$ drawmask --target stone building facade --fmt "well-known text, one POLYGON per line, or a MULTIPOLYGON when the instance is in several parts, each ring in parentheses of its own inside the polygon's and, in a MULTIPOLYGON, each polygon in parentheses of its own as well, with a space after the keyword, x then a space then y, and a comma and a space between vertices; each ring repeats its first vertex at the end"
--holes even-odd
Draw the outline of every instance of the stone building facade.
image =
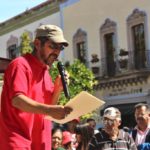
POLYGON ((36 28, 41 24, 49 23, 50 24, 55 24, 61 27, 70 44, 62 54, 60 58, 64 61, 68 61, 72 62, 76 58, 80 59, 83 63, 93 71, 99 83, 95 88, 95 96, 104 100, 106 103, 104 107, 113 106, 117 107, 121 110, 123 119, 129 121, 124 121, 124 125, 130 126, 134 126, 134 121, 128 122, 134 119, 133 112, 133 108, 135 104, 142 102, 150 104, 150 53, 150 0, 141 1, 137 0, 132 1, 128 0, 117 0, 113 1, 97 0, 92 1, 90 0, 48 0, 42 4, 24 12, 0 24, 0 34, 1 50, 0 57, 11 58, 17 57, 19 54, 20 35, 27 30, 32 40, 34 37, 36 28))

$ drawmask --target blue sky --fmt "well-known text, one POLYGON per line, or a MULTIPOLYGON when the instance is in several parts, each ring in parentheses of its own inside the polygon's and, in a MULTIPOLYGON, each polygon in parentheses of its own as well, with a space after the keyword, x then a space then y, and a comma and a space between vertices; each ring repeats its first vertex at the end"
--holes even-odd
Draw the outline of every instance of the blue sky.
POLYGON ((29 9, 37 5, 42 3, 48 0, 1 0, 0 9, 0 22, 6 21, 6 20, 10 19, 10 18, 15 16, 23 12, 27 9, 29 9))

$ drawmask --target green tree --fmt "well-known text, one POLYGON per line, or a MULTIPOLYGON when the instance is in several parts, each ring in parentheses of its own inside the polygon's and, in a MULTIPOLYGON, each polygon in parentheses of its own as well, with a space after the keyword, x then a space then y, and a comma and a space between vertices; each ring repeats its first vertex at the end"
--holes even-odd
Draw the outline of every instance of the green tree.
POLYGON ((24 32, 21 37, 21 41, 20 48, 21 55, 28 53, 31 53, 32 52, 31 41, 30 36, 29 38, 29 33, 28 32, 24 32))
MULTIPOLYGON (((97 84, 97 80, 96 82, 94 75, 90 69, 89 69, 82 63, 78 60, 75 60, 71 65, 67 62, 65 65, 66 70, 69 74, 69 76, 70 84, 68 86, 71 99, 72 98, 82 91, 86 91, 92 94, 94 92, 93 87, 93 86, 97 84)), ((53 81, 54 80, 58 74, 57 63, 54 63, 53 67, 50 71, 53 81)), ((69 101, 65 96, 63 92, 62 93, 59 102, 59 104, 64 105, 69 101)), ((85 119, 90 117, 94 114, 92 113, 90 113, 83 116, 82 115, 82 119, 85 119)))

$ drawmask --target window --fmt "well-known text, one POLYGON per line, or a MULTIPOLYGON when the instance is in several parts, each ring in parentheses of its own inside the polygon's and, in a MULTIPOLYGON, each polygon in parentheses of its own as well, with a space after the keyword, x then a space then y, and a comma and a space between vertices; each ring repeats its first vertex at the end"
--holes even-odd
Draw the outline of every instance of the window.
POLYGON ((8 47, 8 54, 10 59, 13 59, 17 57, 17 49, 16 45, 12 45, 8 47))
POLYGON ((146 61, 145 50, 146 52, 145 45, 145 41, 144 30, 144 26, 143 24, 139 24, 132 27, 133 36, 134 52, 135 70, 136 69, 138 69, 146 67, 146 61))
POLYGON ((86 63, 86 56, 85 58, 86 55, 85 42, 79 42, 81 43, 77 43, 77 56, 79 60, 83 63, 86 63))
POLYGON ((87 50, 87 36, 86 32, 80 29, 79 28, 73 38, 73 44, 74 48, 73 46, 74 53, 74 57, 78 59, 87 66, 88 66, 87 50))
POLYGON ((7 57, 11 59, 13 59, 17 57, 18 56, 19 56, 18 42, 18 38, 12 35, 11 35, 8 41, 7 42, 7 57))
POLYGON ((112 76, 115 75, 115 68, 114 53, 114 33, 110 33, 108 34, 107 34, 104 36, 105 42, 106 58, 107 70, 107 74, 108 76, 112 76))
POLYGON ((101 26, 100 31, 100 37, 101 41, 100 41, 102 46, 101 47, 101 68, 102 76, 114 76, 117 70, 117 64, 115 56, 116 56, 116 49, 117 45, 116 41, 117 43, 116 36, 116 24, 115 22, 110 20, 111 19, 106 19, 104 24, 101 26))
POLYGON ((127 40, 128 38, 129 55, 129 67, 132 69, 141 69, 147 67, 147 57, 148 57, 150 52, 148 51, 146 51, 146 41, 145 32, 147 31, 146 24, 146 13, 143 11, 138 10, 140 9, 134 9, 132 13, 127 19, 127 31, 128 35, 127 40))

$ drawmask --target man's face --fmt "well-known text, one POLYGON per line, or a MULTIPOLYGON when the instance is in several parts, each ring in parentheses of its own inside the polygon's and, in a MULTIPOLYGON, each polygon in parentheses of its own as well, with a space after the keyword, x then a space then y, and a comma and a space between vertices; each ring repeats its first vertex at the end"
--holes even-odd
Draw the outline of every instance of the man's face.
POLYGON ((50 68, 54 62, 55 61, 56 61, 61 51, 64 48, 62 44, 54 43, 50 41, 46 41, 44 45, 41 45, 41 43, 39 39, 36 43, 37 55, 38 59, 43 63, 48 65, 50 68))
POLYGON ((116 119, 112 119, 114 120, 104 117, 103 119, 104 127, 105 131, 109 134, 113 134, 113 133, 118 131, 118 127, 120 126, 121 122, 118 118, 116 119))
POLYGON ((146 125, 147 127, 149 120, 149 114, 147 110, 146 112, 146 107, 145 106, 141 106, 143 107, 136 108, 135 113, 135 117, 138 127, 141 127, 146 125))

